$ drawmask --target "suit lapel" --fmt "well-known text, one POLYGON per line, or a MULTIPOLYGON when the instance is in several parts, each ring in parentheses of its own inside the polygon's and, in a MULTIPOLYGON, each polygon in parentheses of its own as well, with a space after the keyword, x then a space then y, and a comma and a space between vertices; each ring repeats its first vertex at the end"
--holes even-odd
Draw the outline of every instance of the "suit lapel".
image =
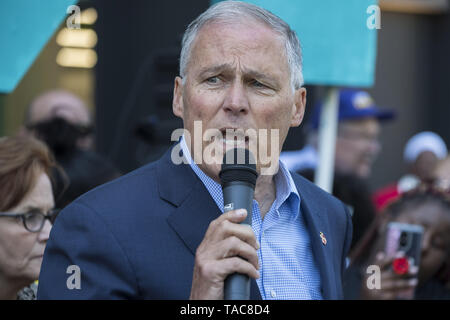
POLYGON ((158 189, 161 198, 169 202, 175 207, 172 213, 168 217, 168 223, 175 231, 193 254, 202 240, 210 222, 218 217, 221 213, 219 209, 210 195, 206 188, 190 167, 189 164, 182 164, 176 165, 170 159, 170 150, 160 161, 157 168, 158 189))
POLYGON ((291 174, 294 180, 301 199, 301 213, 305 220, 309 232, 313 253, 320 272, 322 287, 323 291, 322 294, 324 299, 332 299, 336 298, 335 274, 333 268, 333 253, 331 249, 333 247, 329 244, 324 244, 320 235, 322 232, 325 237, 331 236, 328 222, 325 215, 327 208, 318 201, 315 201, 315 195, 309 192, 310 188, 296 174, 291 174))
MULTIPOLYGON (((204 185, 191 168, 189 164, 184 164, 176 165, 172 162, 170 156, 172 148, 163 157, 159 162, 157 168, 158 189, 161 198, 169 202, 175 207, 173 211, 169 216, 167 220, 169 224, 186 245, 194 257, 196 251, 204 236, 211 221, 219 217, 221 213, 215 202, 204 185)), ((251 278, 251 300, 261 299, 258 287, 255 280, 251 278)))
POLYGON ((206 189, 201 182, 196 182, 192 192, 168 218, 168 221, 171 226, 185 243, 193 254, 195 254, 197 248, 203 239, 204 236, 211 221, 217 218, 221 213, 216 204, 206 189))

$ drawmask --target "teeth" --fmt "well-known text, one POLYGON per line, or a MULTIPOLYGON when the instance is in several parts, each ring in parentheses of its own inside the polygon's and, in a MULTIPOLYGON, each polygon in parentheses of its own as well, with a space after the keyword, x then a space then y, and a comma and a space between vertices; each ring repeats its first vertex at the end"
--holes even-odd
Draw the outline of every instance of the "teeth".
POLYGON ((247 138, 242 130, 236 129, 225 129, 220 131, 221 135, 216 136, 217 142, 222 143, 229 147, 229 146, 234 147, 239 145, 243 145, 247 142, 247 138))
POLYGON ((225 138, 224 142, 228 145, 234 145, 238 142, 237 141, 233 140, 226 140, 225 138))
POLYGON ((243 139, 236 139, 238 140, 230 139, 220 139, 222 143, 225 143, 226 145, 235 146, 233 145, 245 143, 245 140, 243 139))

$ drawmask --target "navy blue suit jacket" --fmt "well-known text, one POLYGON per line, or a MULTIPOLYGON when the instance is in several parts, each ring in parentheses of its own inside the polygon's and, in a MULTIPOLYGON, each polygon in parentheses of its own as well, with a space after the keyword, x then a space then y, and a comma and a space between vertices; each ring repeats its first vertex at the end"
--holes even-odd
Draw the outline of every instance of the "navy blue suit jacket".
MULTIPOLYGON (((80 197, 60 213, 53 227, 46 248, 39 280, 38 299, 188 299, 190 294, 195 253, 211 221, 222 214, 201 181, 187 164, 176 165, 171 162, 170 151, 160 159, 114 181, 97 188, 80 197), (81 272, 81 289, 69 289, 66 282, 74 274, 66 272, 70 265, 77 265, 81 272)), ((345 207, 341 202, 297 174, 292 174, 301 198, 301 209, 309 230, 314 255, 320 271, 323 297, 327 299, 339 299, 343 297, 342 276, 345 266, 345 258, 351 242, 352 226, 350 217, 345 207), (328 241, 325 246, 320 235, 321 231, 328 241)), ((251 280, 251 299, 261 299, 256 281, 251 280)))

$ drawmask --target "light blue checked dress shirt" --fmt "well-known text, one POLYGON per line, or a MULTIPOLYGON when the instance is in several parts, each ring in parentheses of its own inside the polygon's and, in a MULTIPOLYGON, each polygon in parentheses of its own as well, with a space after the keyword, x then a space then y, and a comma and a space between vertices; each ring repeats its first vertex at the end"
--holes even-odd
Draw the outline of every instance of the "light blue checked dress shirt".
MULTIPOLYGON (((260 245, 258 252, 260 270, 260 278, 256 280, 262 299, 281 299, 285 300, 292 299, 322 299, 320 274, 313 255, 309 234, 303 217, 300 211, 300 198, 291 175, 280 161, 280 169, 275 176, 276 199, 262 221, 258 202, 253 200, 252 228, 260 245)), ((180 142, 183 153, 193 170, 203 183, 216 203, 219 209, 223 212, 223 195, 221 185, 216 182, 204 173, 195 163, 192 159, 183 136, 180 142)))

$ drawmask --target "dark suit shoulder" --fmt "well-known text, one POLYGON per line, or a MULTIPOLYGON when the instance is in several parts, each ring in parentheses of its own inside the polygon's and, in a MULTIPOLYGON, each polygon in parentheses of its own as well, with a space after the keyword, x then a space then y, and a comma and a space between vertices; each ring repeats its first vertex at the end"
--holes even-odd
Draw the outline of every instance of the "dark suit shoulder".
POLYGON ((295 172, 290 172, 293 179, 297 186, 302 189, 298 191, 305 196, 309 196, 320 201, 324 201, 324 205, 342 206, 342 202, 331 194, 322 189, 307 179, 295 172))
POLYGON ((329 193, 325 191, 297 173, 291 173, 292 177, 296 184, 302 201, 308 201, 309 208, 314 212, 319 212, 327 221, 336 234, 337 239, 342 239, 342 244, 346 249, 344 250, 346 255, 348 248, 348 241, 351 240, 352 234, 352 225, 350 213, 345 205, 338 199, 329 193))
POLYGON ((327 227, 327 236, 328 242, 327 247, 330 248, 330 253, 334 258, 335 265, 334 268, 337 281, 336 286, 338 295, 334 298, 341 299, 343 295, 342 285, 343 273, 346 267, 346 257, 350 247, 352 236, 352 219, 346 206, 338 199, 314 184, 305 178, 296 173, 291 173, 292 177, 295 182, 302 201, 308 202, 308 207, 310 211, 321 216, 327 227))
POLYGON ((78 198, 74 202, 88 207, 98 212, 104 212, 106 208, 109 213, 116 210, 111 210, 112 208, 119 209, 126 206, 127 208, 142 204, 143 199, 150 200, 157 195, 156 172, 156 162, 153 162, 131 172, 114 180, 97 187, 91 190, 78 198))

